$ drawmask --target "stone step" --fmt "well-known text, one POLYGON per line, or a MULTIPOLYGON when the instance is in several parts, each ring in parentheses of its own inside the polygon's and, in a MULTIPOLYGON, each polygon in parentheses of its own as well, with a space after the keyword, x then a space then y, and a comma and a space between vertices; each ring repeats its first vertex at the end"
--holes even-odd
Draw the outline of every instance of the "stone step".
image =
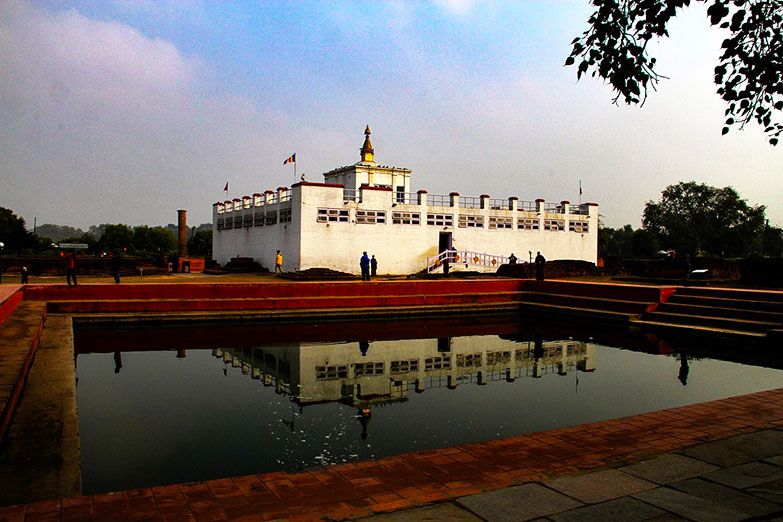
POLYGON ((538 303, 594 310, 600 310, 626 313, 633 314, 641 314, 654 309, 656 302, 647 302, 590 296, 585 296, 537 292, 526 292, 522 298, 527 303, 533 302, 538 303))
POLYGON ((130 299, 96 300, 52 301, 48 303, 48 310, 53 313, 145 312, 207 311, 214 310, 226 311, 233 310, 290 310, 343 308, 352 307, 361 313, 362 308, 377 307, 397 307, 414 308, 430 305, 474 305, 507 302, 519 302, 523 294, 520 290, 508 292, 481 292, 444 294, 369 296, 365 295, 353 296, 268 297, 221 299, 130 299))
POLYGON ((779 312, 783 313, 783 303, 766 300, 759 300, 739 299, 735 298, 688 295, 681 294, 679 288, 677 292, 670 296, 665 303, 680 304, 690 304, 700 306, 716 307, 736 309, 764 311, 771 312, 779 312))
POLYGON ((700 326, 738 331, 755 332, 765 332, 770 329, 779 327, 781 323, 766 321, 761 321, 737 319, 723 317, 703 316, 662 312, 656 312, 645 314, 644 319, 660 323, 675 324, 689 326, 700 326))
POLYGON ((677 295, 685 295, 709 298, 716 298, 770 302, 783 304, 783 292, 779 291, 756 290, 718 288, 707 288, 679 287, 677 290, 677 295))
MULTIPOLYGON (((724 317, 740 319, 775 322, 783 325, 783 311, 779 312, 742 308, 732 308, 720 306, 710 306, 702 304, 696 304, 673 302, 670 300, 660 305, 655 311, 662 312, 701 316, 718 317, 724 317)), ((736 303, 738 306, 742 303, 736 303)))

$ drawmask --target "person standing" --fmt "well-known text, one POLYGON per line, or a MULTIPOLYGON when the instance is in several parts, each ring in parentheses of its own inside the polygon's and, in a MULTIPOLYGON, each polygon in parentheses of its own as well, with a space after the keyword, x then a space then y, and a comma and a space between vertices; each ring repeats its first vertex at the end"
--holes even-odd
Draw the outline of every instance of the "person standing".
POLYGON ((374 255, 372 255, 370 262, 371 272, 371 276, 374 277, 377 275, 377 261, 374 255))
POLYGON ((370 281, 370 260, 368 256, 366 250, 362 256, 360 260, 360 265, 362 276, 362 281, 370 281))
POLYGON ((27 266, 22 266, 21 273, 21 284, 28 284, 28 278, 29 272, 27 266))
POLYGON ((517 264, 517 258, 512 252, 508 259, 508 263, 511 264, 517 264))
POLYGON ((77 257, 75 251, 70 251, 65 254, 66 272, 66 280, 69 287, 71 286, 71 278, 73 281, 73 286, 76 287, 77 285, 76 268, 77 257))
POLYGON ((276 250, 275 265, 275 274, 282 273, 283 273, 282 266, 283 258, 282 254, 280 250, 276 250))
POLYGON ((116 253, 111 259, 111 266, 114 278, 116 283, 118 284, 120 283, 121 267, 121 258, 119 253, 116 253))
POLYGON ((536 281, 544 281, 544 268, 546 261, 543 255, 538 250, 534 263, 535 263, 536 277, 536 281))

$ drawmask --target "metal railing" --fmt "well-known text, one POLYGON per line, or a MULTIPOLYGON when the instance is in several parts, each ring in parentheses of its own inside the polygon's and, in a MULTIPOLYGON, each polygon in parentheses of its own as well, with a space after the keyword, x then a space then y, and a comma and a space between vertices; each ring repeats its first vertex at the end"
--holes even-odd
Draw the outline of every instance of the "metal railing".
POLYGON ((508 257, 501 255, 490 254, 483 252, 479 252, 463 250, 447 250, 435 256, 427 258, 426 267, 427 274, 442 266, 446 262, 452 265, 459 264, 463 264, 466 266, 479 266, 485 268, 498 268, 500 265, 508 263, 508 257))
POLYGON ((450 196, 446 195, 427 194, 426 202, 428 206, 432 206, 449 207, 450 205, 450 196))
POLYGON ((534 212, 538 211, 537 210, 537 202, 533 201, 518 201, 517 209, 521 211, 534 212))
POLYGON ((495 210, 511 210, 511 205, 509 199, 489 199, 489 208, 495 210))
POLYGON ((361 191, 353 189, 343 189, 343 198, 344 202, 353 201, 357 202, 361 202, 361 191))
POLYGON ((477 209, 481 208, 481 197, 463 196, 459 196, 459 207, 462 208, 477 209))

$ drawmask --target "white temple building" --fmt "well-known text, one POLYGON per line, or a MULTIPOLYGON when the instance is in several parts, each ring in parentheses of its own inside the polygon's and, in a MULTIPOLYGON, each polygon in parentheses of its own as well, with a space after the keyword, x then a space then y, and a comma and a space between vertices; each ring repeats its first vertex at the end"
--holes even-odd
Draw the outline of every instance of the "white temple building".
POLYGON ((324 183, 302 182, 213 204, 213 258, 222 265, 237 257, 252 258, 264 267, 272 270, 277 249, 283 253, 283 270, 292 271, 318 267, 360 274, 359 260, 363 251, 376 257, 380 274, 411 274, 450 261, 452 270, 464 269, 494 272, 513 252, 521 263, 539 251, 549 260, 565 259, 597 262, 598 205, 594 203, 572 205, 569 201, 549 202, 542 199, 523 201, 515 197, 495 200, 488 195, 470 197, 454 192, 447 195, 429 194, 426 190, 410 191, 411 169, 378 165, 375 161, 368 125, 359 162, 324 173, 324 183))

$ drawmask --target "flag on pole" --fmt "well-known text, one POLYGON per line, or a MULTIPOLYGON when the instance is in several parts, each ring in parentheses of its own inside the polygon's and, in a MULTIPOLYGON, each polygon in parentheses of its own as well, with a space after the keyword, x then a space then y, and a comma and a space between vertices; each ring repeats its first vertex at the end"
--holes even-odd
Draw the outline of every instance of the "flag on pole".
POLYGON ((295 159, 296 154, 295 153, 292 155, 283 162, 283 165, 285 165, 289 163, 295 163, 296 160, 295 159))
POLYGON ((227 182, 223 190, 227 192, 228 192, 229 188, 229 183, 227 182))

